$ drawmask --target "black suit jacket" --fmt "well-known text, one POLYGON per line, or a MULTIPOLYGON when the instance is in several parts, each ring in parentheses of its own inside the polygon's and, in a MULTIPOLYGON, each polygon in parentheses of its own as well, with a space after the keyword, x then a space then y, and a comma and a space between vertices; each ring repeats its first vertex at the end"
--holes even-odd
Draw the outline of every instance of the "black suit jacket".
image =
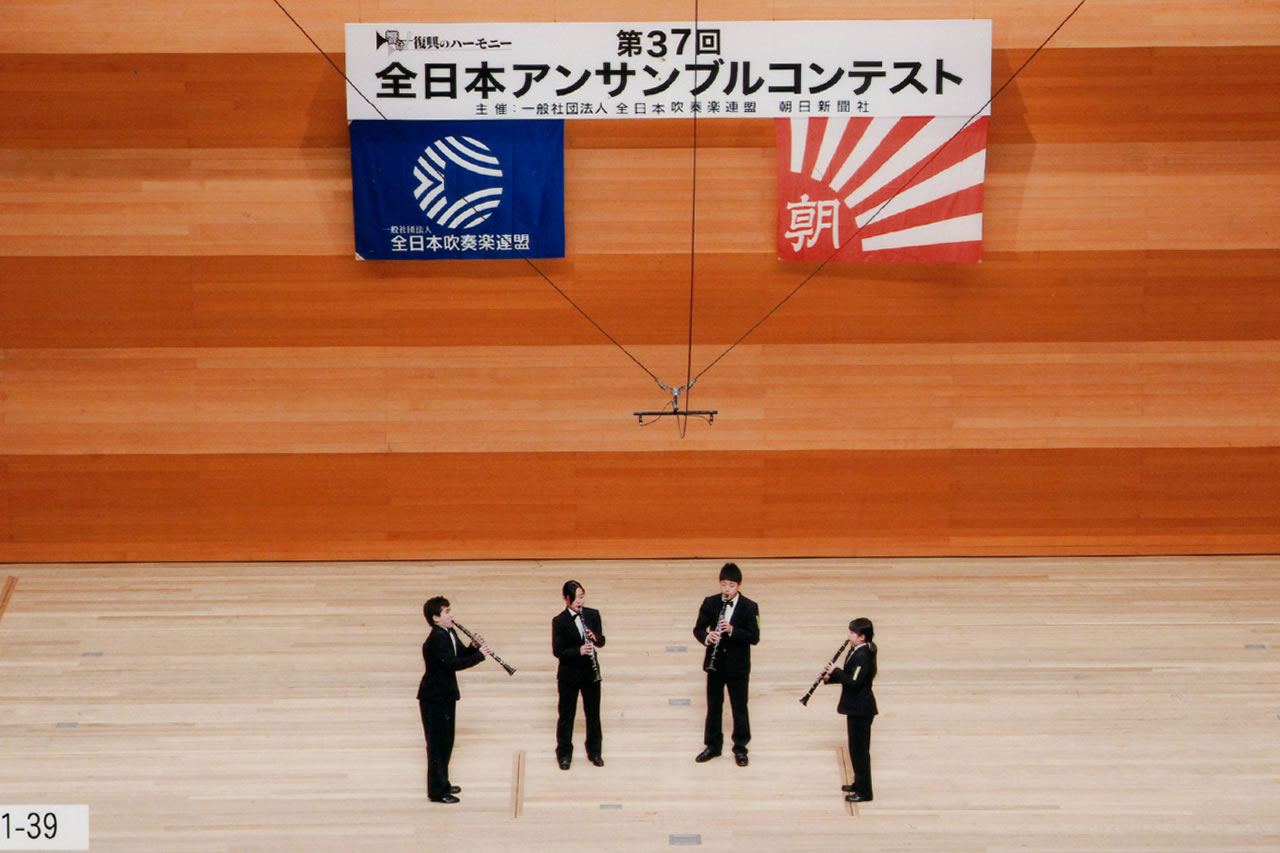
POLYGON ((434 625, 422 648, 425 670, 418 689, 418 700, 429 702, 444 702, 460 700, 456 672, 476 665, 484 660, 484 653, 478 648, 469 646, 453 632, 434 625), (457 640, 457 652, 449 634, 457 640))
MULTIPOLYGON (((740 593, 730 622, 733 627, 732 633, 722 636, 716 658, 716 672, 725 678, 738 678, 748 675, 751 669, 751 646, 758 643, 760 629, 758 605, 740 593)), ((706 644, 707 634, 718 625, 723 596, 716 594, 706 598, 700 607, 693 633, 700 643, 706 644)), ((707 646, 704 654, 703 669, 707 672, 712 652, 712 646, 707 646)))
MULTIPOLYGON (((595 676, 590 657, 581 655, 580 650, 583 642, 569 610, 565 608, 552 619, 552 651, 559 661, 556 679, 577 684, 594 682, 595 676)), ((597 647, 604 647, 606 640, 599 611, 583 606, 582 610, 583 624, 595 634, 597 647)))
POLYGON ((876 674, 876 656, 866 644, 855 649, 846 659, 844 666, 832 670, 829 683, 838 683, 843 687, 837 709, 840 714, 858 717, 872 717, 879 713, 871 686, 876 674))

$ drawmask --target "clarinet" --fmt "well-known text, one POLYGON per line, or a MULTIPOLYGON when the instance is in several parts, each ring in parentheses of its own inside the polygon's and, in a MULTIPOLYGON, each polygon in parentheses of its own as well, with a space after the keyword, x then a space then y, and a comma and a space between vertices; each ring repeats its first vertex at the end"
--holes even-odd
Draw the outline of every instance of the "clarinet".
MULTIPOLYGON (((708 671, 715 671, 715 663, 723 634, 721 631, 717 637, 716 641, 713 645, 712 650, 708 664, 708 671)), ((719 632, 719 621, 723 620, 728 604, 727 600, 722 599, 722 604, 717 622, 717 631, 719 632)))
POLYGON ((581 612, 580 610, 577 615, 582 622, 583 630, 586 643, 590 648, 590 656, 594 677, 594 682, 598 683, 602 681, 597 654, 596 648, 581 612))
MULTIPOLYGON (((477 647, 482 646, 483 642, 473 633, 455 620, 453 626, 462 631, 472 642, 477 647)), ((508 675, 515 675, 515 668, 506 663, 497 653, 491 650, 491 655, 494 660, 505 669, 508 675)))
MULTIPOLYGON (((801 704, 807 706, 808 701, 822 681, 822 677, 826 672, 820 672, 818 677, 805 695, 799 700, 801 704)), ((849 639, 847 637, 832 657, 830 663, 834 664, 849 643, 849 639)))

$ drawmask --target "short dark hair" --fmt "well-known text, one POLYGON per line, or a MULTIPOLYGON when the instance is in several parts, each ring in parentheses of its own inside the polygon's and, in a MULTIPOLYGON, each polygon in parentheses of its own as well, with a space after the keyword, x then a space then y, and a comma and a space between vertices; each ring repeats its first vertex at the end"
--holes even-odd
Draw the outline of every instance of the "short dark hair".
POLYGON ((724 563, 724 565, 720 571, 719 578, 720 581, 729 581, 740 584, 742 581, 742 573, 738 566, 732 562, 724 563))
POLYGON ((431 598, 425 603, 423 608, 424 616, 430 625, 435 625, 434 618, 439 616, 445 608, 450 606, 450 602, 442 596, 436 596, 431 598))
POLYGON ((572 602, 576 597, 577 591, 584 588, 580 583, 575 580, 567 580, 562 587, 562 596, 572 602))
POLYGON ((872 641, 874 636, 874 630, 873 623, 868 618, 862 617, 852 619, 849 625, 849 630, 853 632, 864 636, 868 642, 872 641))

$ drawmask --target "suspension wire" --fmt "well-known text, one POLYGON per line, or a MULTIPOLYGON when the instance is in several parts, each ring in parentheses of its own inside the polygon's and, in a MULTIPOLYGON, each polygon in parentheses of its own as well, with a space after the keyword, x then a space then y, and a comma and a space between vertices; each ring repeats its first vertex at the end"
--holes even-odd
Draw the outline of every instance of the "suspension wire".
POLYGON ((597 322, 556 284, 547 274, 527 257, 522 255, 523 260, 540 276, 571 306, 576 310, 605 337, 623 352, 642 370, 664 388, 666 387, 656 375, 652 372, 597 322))
MULTIPOLYGON (((690 408, 692 361, 696 255, 696 217, 697 201, 698 115, 697 102, 695 97, 692 122, 692 155, 689 277, 689 303, 687 365, 685 390, 686 398, 686 411, 690 408)), ((694 52, 696 57, 698 46, 699 1, 694 0, 694 52)), ((687 424, 687 416, 682 420, 677 416, 680 438, 685 438, 687 424)), ((696 86, 697 81, 695 72, 694 82, 696 86)))
POLYGON ((345 80, 349 87, 367 103, 383 120, 388 120, 387 116, 363 93, 327 53, 320 46, 287 9, 277 0, 272 0, 277 6, 312 45, 328 62, 341 77, 345 80))
MULTIPOLYGON (((656 375, 651 371, 632 353, 608 332, 558 286, 545 272, 526 255, 521 253, 520 257, 566 301, 598 331, 664 389, 667 388, 656 375)), ((390 120, 356 85, 279 0, 271 0, 275 4, 356 93, 384 120, 390 120)))
MULTIPOLYGON (((910 187, 915 178, 937 158, 944 148, 948 145, 991 105, 994 100, 1015 80, 1030 63, 1085 4, 1088 0, 1080 0, 1073 10, 1065 17, 1021 65, 962 126, 927 159, 910 176, 851 236, 850 241, 872 224, 895 198, 910 187)), ((833 260, 841 249, 837 248, 808 275, 803 279, 762 317, 704 368, 691 381, 695 382, 711 369, 787 303, 796 293, 813 279, 833 260)))

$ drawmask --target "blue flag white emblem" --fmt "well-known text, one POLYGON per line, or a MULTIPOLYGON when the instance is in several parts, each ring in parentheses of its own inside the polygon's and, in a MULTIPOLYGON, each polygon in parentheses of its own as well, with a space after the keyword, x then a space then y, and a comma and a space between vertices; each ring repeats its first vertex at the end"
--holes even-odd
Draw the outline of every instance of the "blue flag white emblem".
POLYGON ((563 120, 451 121, 404 121, 358 120, 350 123, 356 255, 366 259, 470 259, 563 257, 565 253, 563 139, 563 120))

